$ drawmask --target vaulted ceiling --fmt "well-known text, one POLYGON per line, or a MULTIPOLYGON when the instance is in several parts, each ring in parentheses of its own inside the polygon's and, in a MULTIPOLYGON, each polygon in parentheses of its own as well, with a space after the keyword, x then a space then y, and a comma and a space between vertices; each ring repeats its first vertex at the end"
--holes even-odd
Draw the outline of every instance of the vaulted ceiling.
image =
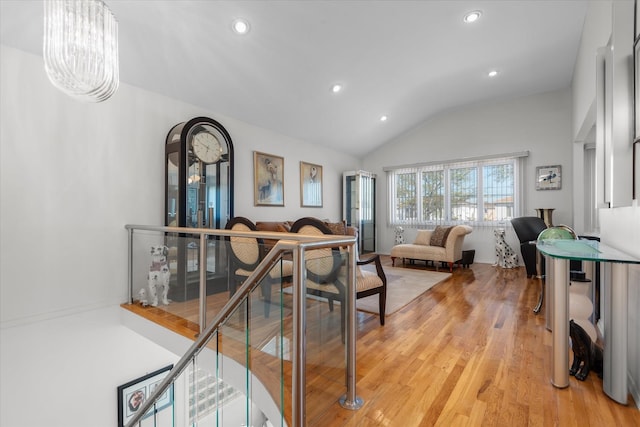
MULTIPOLYGON (((437 114, 469 104, 504 99, 569 87, 587 7, 587 1, 521 0, 483 1, 321 1, 309 0, 269 1, 105 0, 119 22, 120 72, 121 82, 156 92, 293 137, 361 156, 437 114), (251 30, 245 35, 234 34, 231 23, 237 18, 247 19, 251 30), (462 21, 466 12, 481 10, 480 19, 470 25, 462 21), (336 94, 331 89, 337 82, 344 88, 336 94), (494 78, 487 75, 492 69, 499 72, 494 78)), ((43 1, 0 0, 0 43, 42 56, 43 1)))

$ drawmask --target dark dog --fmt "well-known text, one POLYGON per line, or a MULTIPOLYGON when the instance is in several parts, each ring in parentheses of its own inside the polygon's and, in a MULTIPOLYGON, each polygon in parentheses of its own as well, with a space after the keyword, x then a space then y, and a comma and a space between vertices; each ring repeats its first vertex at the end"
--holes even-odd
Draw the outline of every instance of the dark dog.
POLYGON ((602 376, 603 362, 603 354, 602 349, 593 342, 587 332, 571 318, 570 323, 570 334, 574 356, 573 362, 568 373, 575 376, 579 380, 584 381, 591 370, 602 376))

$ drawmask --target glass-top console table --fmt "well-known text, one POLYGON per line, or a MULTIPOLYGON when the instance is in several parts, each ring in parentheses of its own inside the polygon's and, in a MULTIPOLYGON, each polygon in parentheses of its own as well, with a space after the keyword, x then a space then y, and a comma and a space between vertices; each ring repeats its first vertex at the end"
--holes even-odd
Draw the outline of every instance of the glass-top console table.
POLYGON ((554 386, 561 388, 569 386, 569 260, 601 262, 611 268, 610 281, 603 280, 601 293, 603 302, 604 336, 603 390, 609 397, 622 404, 628 404, 627 367, 628 296, 628 264, 640 264, 640 259, 631 256, 597 241, 589 240, 542 240, 536 244, 537 249, 548 258, 551 279, 548 284, 553 303, 551 307, 552 329, 552 364, 551 381, 554 386))

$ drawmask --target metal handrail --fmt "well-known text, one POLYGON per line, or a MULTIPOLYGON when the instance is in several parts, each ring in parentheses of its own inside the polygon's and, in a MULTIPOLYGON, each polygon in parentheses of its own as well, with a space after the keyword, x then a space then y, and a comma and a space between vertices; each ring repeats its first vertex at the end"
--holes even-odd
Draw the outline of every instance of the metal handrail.
MULTIPOLYGON (((312 236, 293 233, 269 232, 255 232, 209 229, 187 229, 180 227, 136 225, 125 225, 129 232, 129 276, 132 281, 132 230, 139 230, 200 235, 201 259, 204 248, 204 242, 207 235, 279 239, 275 245, 214 318, 209 326, 204 329, 193 344, 186 352, 129 421, 125 427, 132 427, 138 423, 159 398, 182 373, 193 359, 206 345, 221 325, 240 305, 280 260, 285 252, 292 252, 294 282, 300 285, 293 287, 294 313, 293 377, 292 386, 293 390, 292 421, 294 426, 302 426, 306 425, 305 397, 306 343, 305 339, 306 323, 306 271, 304 254, 306 250, 328 248, 338 246, 346 246, 349 254, 350 265, 349 270, 351 276, 347 312, 352 314, 347 316, 347 392, 339 402, 348 409, 359 409, 362 405, 362 400, 355 394, 355 322, 352 318, 355 314, 355 247, 356 239, 352 236, 312 236)), ((204 279, 201 273, 200 288, 204 279)), ((131 286, 129 286, 129 294, 131 302, 131 286)))

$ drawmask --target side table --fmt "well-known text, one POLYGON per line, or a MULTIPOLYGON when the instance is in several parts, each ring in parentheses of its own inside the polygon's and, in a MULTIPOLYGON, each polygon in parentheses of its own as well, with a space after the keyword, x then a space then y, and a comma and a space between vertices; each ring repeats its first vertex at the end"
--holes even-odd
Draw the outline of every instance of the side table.
POLYGON ((569 386, 569 298, 570 260, 602 262, 606 267, 611 269, 610 283, 603 281, 602 288, 604 307, 604 341, 603 386, 604 392, 615 401, 626 405, 628 397, 627 373, 628 289, 628 264, 640 264, 640 260, 597 241, 587 240, 544 240, 537 243, 536 248, 549 259, 549 272, 553 279, 548 284, 548 291, 554 300, 551 307, 553 337, 552 342, 551 383, 560 389, 569 386))

